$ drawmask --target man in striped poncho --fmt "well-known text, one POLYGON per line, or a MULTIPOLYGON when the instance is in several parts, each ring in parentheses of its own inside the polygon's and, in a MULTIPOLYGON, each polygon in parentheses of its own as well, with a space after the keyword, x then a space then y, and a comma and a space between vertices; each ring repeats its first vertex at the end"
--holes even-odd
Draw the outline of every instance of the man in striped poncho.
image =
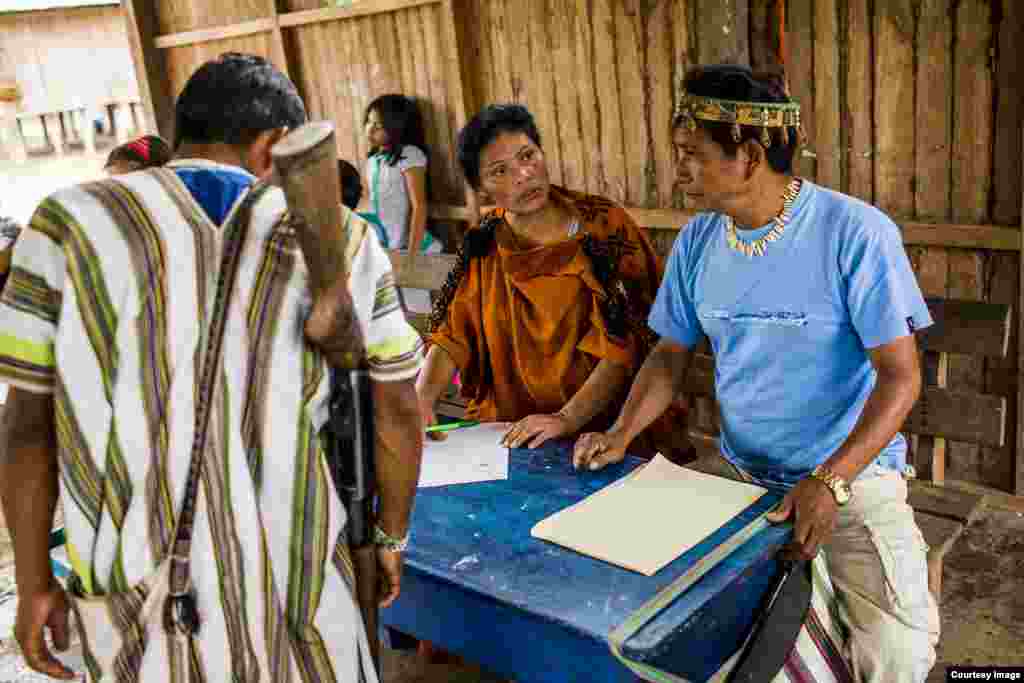
MULTIPOLYGON (((231 217, 254 183, 271 175, 270 146, 306 120, 305 108, 292 82, 261 58, 229 53, 204 65, 190 78, 176 104, 176 158, 167 165, 61 191, 41 203, 15 248, 10 278, 0 301, 0 380, 13 386, 7 412, 6 452, 0 462, 0 491, 14 541, 19 601, 15 635, 31 668, 64 679, 73 675, 51 655, 42 636, 48 626, 58 648, 67 645, 68 601, 49 569, 47 542, 58 493, 62 501, 76 586, 88 597, 123 593, 150 575, 166 555, 189 466, 198 375, 222 250, 238 234, 231 217)), ((234 295, 227 308, 221 389, 214 398, 211 437, 204 459, 191 552, 191 573, 202 623, 192 656, 182 658, 160 627, 134 643, 130 622, 113 638, 81 632, 89 677, 95 681, 375 681, 367 643, 352 595, 350 566, 344 541, 345 511, 334 492, 317 433, 327 418, 328 375, 325 359, 303 337, 303 323, 311 305, 305 264, 294 234, 283 219, 285 196, 275 187, 255 200, 235 275, 234 295), (99 665, 120 655, 111 671, 99 665)), ((412 380, 421 363, 421 342, 400 309, 388 258, 365 222, 343 209, 349 239, 349 288, 362 331, 377 401, 380 506, 378 538, 400 540, 406 533, 423 442, 412 380)), ((397 597, 402 561, 397 542, 379 547, 383 603, 397 597)))

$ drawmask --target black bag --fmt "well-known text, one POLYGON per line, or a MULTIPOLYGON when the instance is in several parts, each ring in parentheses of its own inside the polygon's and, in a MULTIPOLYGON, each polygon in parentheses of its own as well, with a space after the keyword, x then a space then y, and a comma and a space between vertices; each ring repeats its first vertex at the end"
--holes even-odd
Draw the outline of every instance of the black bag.
POLYGON ((757 616, 735 667, 728 677, 728 683, 764 683, 772 681, 781 669, 794 647, 810 606, 812 590, 811 577, 811 566, 809 562, 781 560, 778 575, 769 588, 762 607, 757 616))

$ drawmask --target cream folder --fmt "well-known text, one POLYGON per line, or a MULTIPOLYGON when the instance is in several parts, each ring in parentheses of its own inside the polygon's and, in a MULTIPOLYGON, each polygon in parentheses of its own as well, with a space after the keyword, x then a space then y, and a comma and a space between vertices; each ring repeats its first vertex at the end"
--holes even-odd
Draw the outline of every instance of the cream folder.
POLYGON ((659 454, 653 460, 622 479, 596 492, 585 499, 538 522, 531 531, 532 536, 561 545, 586 555, 650 576, 702 541, 766 493, 766 488, 702 473, 674 464, 659 454))

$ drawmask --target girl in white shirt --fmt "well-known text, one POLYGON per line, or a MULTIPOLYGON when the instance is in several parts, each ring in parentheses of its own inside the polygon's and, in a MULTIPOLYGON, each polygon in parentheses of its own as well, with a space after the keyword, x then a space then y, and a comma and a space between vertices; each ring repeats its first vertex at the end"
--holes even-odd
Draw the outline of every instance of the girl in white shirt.
POLYGON ((419 245, 418 252, 429 253, 441 251, 441 246, 426 229, 428 208, 427 183, 428 150, 425 140, 422 116, 413 99, 397 94, 387 94, 377 98, 368 106, 365 117, 365 129, 370 148, 365 177, 368 188, 368 211, 375 213, 385 227, 387 241, 386 248, 404 250, 409 249, 411 245, 419 245))

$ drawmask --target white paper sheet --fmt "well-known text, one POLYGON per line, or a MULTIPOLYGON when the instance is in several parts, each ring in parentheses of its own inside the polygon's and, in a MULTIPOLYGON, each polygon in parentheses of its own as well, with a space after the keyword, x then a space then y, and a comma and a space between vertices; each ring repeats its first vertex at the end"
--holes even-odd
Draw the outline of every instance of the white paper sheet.
POLYGON ((425 439, 419 483, 418 487, 428 487, 496 480, 508 479, 509 449, 500 444, 500 440, 509 427, 509 423, 485 423, 476 426, 460 428, 447 432, 448 438, 442 442, 425 439))
POLYGON ((537 523, 531 531, 531 535, 569 548, 586 555, 650 576, 710 535, 767 492, 763 487, 721 478, 676 465, 659 455, 650 462, 619 481, 537 523))

